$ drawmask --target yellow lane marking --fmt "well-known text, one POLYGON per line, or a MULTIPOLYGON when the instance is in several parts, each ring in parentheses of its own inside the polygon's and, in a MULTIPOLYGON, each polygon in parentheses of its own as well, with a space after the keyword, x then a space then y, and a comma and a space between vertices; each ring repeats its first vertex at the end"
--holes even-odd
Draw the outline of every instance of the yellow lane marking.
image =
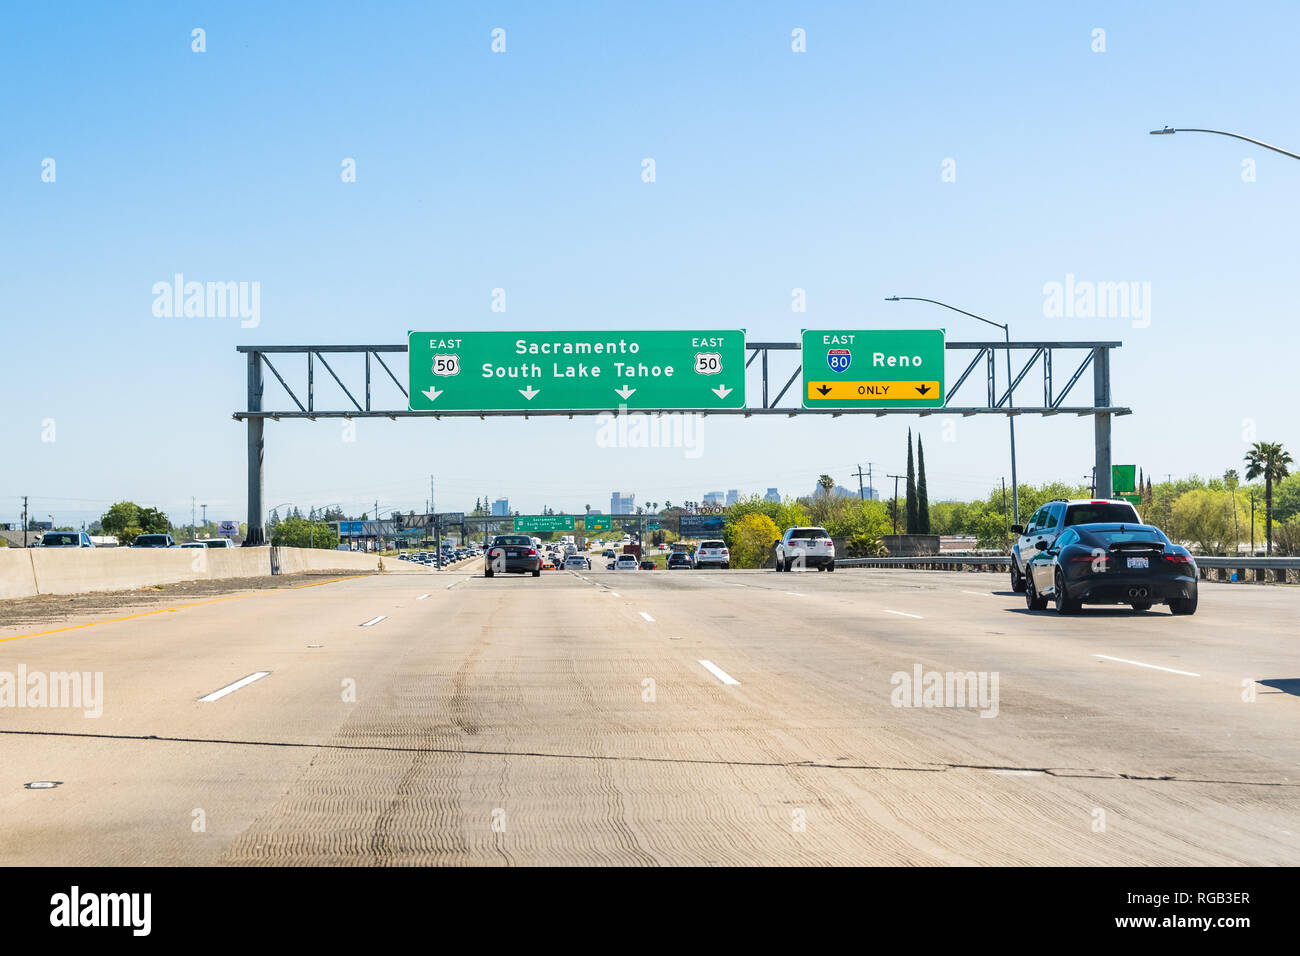
POLYGON ((167 612, 174 612, 184 609, 258 595, 294 590, 351 580, 372 575, 368 574, 340 578, 283 588, 266 589, 212 599, 178 606, 162 608, 125 616, 58 628, 45 631, 0 638, 0 643, 38 636, 42 636, 106 624, 141 618, 167 612))

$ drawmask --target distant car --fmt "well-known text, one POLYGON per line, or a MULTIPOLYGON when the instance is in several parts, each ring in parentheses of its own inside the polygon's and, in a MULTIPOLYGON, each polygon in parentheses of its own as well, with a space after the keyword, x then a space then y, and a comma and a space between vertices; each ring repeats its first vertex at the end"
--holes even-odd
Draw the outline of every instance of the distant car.
POLYGON ((694 555, 695 567, 702 569, 708 566, 718 567, 724 569, 730 569, 730 557, 729 550, 724 541, 715 539, 713 540, 702 540, 694 555))
POLYGON ((170 534, 163 534, 152 533, 138 535, 134 540, 131 547, 136 548, 174 548, 178 546, 170 534))
POLYGON ((563 570, 591 570, 591 564, 589 559, 584 556, 575 554, 569 556, 563 561, 563 570))
POLYGON ((638 570, 638 562, 635 556, 630 554, 623 554, 617 556, 612 566, 613 570, 638 570))
POLYGON ((1026 525, 1011 525, 1011 531, 1018 537, 1012 548, 1010 574, 1012 591, 1024 591, 1026 587, 1024 569, 1027 561, 1035 556, 1038 542, 1046 542, 1050 548, 1066 528, 1078 525, 1113 522, 1140 525, 1141 520, 1133 504, 1121 499, 1061 499, 1047 502, 1031 516, 1026 525))
POLYGON ((212 538, 202 539, 196 543, 200 544, 206 548, 225 549, 235 547, 234 542, 228 538, 221 537, 217 538, 212 538))
POLYGON ((535 577, 540 576, 542 563, 538 550, 530 536, 521 534, 502 534, 495 537, 487 554, 484 577, 493 577, 496 572, 509 573, 530 573, 535 577))
POLYGON ((1065 529, 1052 543, 1039 542, 1026 564, 1026 604, 1029 610, 1044 610, 1051 599, 1060 615, 1077 613, 1083 604, 1128 604, 1136 611, 1146 611, 1155 603, 1166 603, 1174 615, 1194 615, 1198 602, 1198 572, 1194 559, 1186 549, 1171 542, 1157 527, 1141 524, 1099 523, 1076 525, 1065 529))
POLYGON ((652 571, 656 570, 657 566, 653 560, 642 560, 639 565, 639 569, 645 571, 652 571))
POLYGON ((39 546, 46 548, 91 548, 96 547, 87 532, 45 532, 40 540, 39 546))
POLYGON ((553 570, 557 568, 556 557, 552 554, 546 554, 541 556, 541 568, 544 570, 553 570))
POLYGON ((605 548, 602 553, 602 557, 613 559, 616 557, 616 553, 613 548, 605 548))
POLYGON ((824 528, 813 526, 787 528, 781 539, 775 542, 776 562, 775 571, 788 571, 796 567, 813 567, 830 572, 835 571, 835 548, 829 534, 824 528))
POLYGON ((687 552, 681 551, 676 551, 668 554, 666 566, 668 570, 677 569, 692 569, 696 567, 691 555, 687 552))

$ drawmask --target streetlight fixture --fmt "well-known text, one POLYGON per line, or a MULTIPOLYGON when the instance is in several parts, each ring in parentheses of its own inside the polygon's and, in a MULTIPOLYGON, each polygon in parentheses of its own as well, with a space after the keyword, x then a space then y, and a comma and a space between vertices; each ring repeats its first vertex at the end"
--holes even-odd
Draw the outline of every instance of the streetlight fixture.
MULTIPOLYGON (((1008 412, 1012 411, 1014 407, 1012 368, 1010 360, 1010 347, 1009 326, 1003 323, 999 323, 940 301, 921 297, 907 297, 891 296, 884 301, 921 301, 931 303, 978 320, 986 324, 1002 329, 1007 344, 1006 355, 1008 390, 1008 412)), ((1019 524, 1017 466, 1014 422, 1015 418, 1014 414, 1008 414, 1010 441, 1013 515, 1013 524, 1019 524)))
POLYGON ((1181 132, 1195 132, 1221 135, 1251 143, 1300 161, 1300 155, 1258 140, 1239 134, 1220 130, 1193 128, 1173 128, 1166 126, 1161 129, 1149 131, 1150 135, 1170 135, 1181 132))

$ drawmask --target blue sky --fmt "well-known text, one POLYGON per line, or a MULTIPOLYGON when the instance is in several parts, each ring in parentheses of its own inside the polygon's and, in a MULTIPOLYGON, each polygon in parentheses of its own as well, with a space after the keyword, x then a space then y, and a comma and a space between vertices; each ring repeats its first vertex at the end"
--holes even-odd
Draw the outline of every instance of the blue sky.
MULTIPOLYGON (((814 4, 274 4, 133 4, 107 8, 56 3, 8 8, 0 36, 0 86, 6 126, 0 272, 6 352, 0 520, 13 520, 26 493, 36 517, 79 523, 121 497, 161 506, 182 522, 194 495, 212 517, 244 517, 245 429, 229 417, 245 400, 241 344, 402 343, 408 328, 531 329, 745 328, 753 339, 796 341, 800 328, 947 328, 953 340, 994 331, 923 303, 884 303, 889 294, 933 297, 1010 324, 1015 338, 1122 339, 1113 367, 1114 400, 1135 410, 1115 425, 1115 458, 1161 474, 1216 473, 1239 463, 1250 435, 1298 446, 1289 346, 1295 339, 1293 212, 1300 198, 1300 163, 1222 136, 1148 137, 1161 124, 1229 129, 1300 151, 1292 45, 1299 19, 1293 4, 814 4), (151 287, 178 272, 193 280, 260 282, 260 325, 245 329, 236 318, 156 318, 151 287), (1045 317, 1043 285, 1075 281, 1151 283, 1150 320, 1045 317), (791 52, 792 29, 806 30, 807 53, 791 52), (491 312, 492 289, 506 289, 507 312, 491 312), (192 28, 205 29, 207 52, 191 52, 192 28), (340 181, 343 159, 356 159, 357 182, 340 181), (506 53, 491 52, 491 30, 506 30, 506 53), (791 311, 793 288, 806 289, 807 312, 791 311), (641 182, 644 157, 656 160, 656 182, 641 182), (55 159, 56 181, 41 181, 43 159, 55 159), (1255 160, 1256 182, 1242 182, 1242 160, 1255 160), (1105 29, 1106 52, 1092 52, 1094 28, 1105 29), (955 160, 956 182, 941 181, 944 160, 955 160)), ((266 503, 422 509, 434 473, 441 509, 471 508, 477 495, 508 495, 516 509, 605 507, 615 487, 652 501, 699 499, 708 490, 808 492, 823 471, 847 486, 859 462, 880 474, 901 470, 909 424, 925 437, 932 498, 979 496, 1008 472, 1005 421, 884 418, 706 420, 698 458, 677 449, 603 449, 595 420, 360 421, 350 442, 337 422, 267 424, 266 503)), ((1082 478, 1093 462, 1090 419, 1019 420, 1020 479, 1082 478)))

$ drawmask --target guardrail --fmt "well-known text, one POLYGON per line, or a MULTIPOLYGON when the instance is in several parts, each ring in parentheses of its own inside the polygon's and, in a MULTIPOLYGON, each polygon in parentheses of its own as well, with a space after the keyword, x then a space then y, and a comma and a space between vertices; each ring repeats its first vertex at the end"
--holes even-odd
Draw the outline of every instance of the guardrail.
MULTIPOLYGON (((1224 581, 1235 580, 1239 582, 1253 581, 1257 582, 1300 583, 1300 557, 1261 557, 1235 558, 1227 556, 1201 556, 1195 558, 1200 576, 1203 580, 1224 581)), ((928 556, 898 556, 836 559, 836 567, 860 567, 899 568, 925 570, 946 570, 1002 571, 1009 568, 1011 561, 1010 555, 932 555, 928 556)))

